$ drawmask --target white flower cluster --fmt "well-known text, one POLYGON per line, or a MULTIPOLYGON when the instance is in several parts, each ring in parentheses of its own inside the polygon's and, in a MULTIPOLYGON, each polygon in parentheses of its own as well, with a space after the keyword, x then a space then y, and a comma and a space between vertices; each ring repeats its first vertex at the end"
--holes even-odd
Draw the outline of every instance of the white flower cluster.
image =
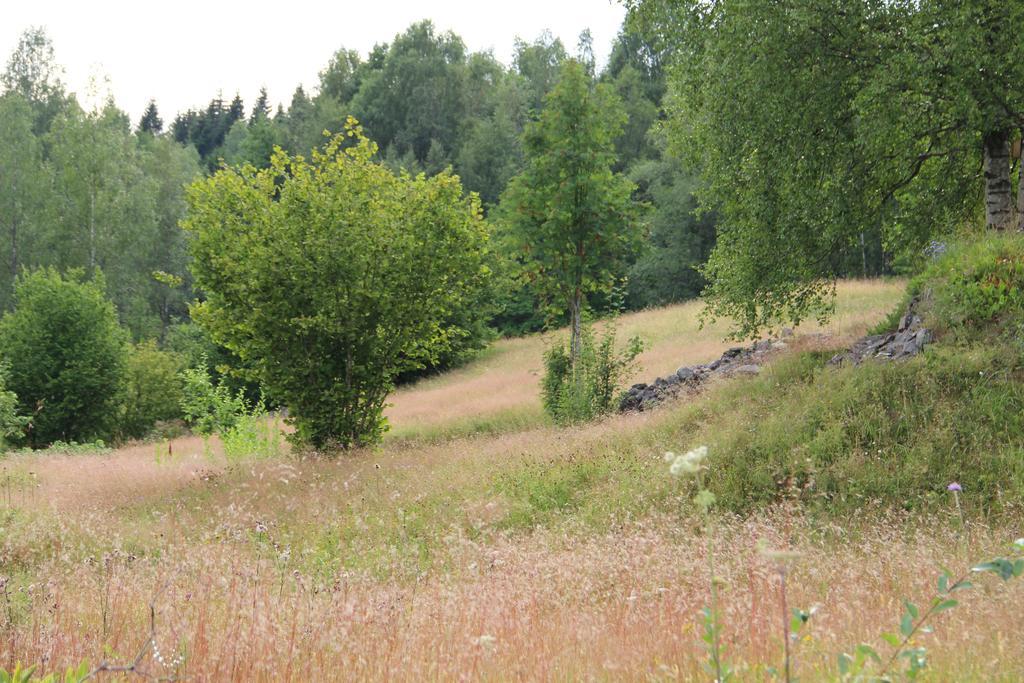
POLYGON ((664 457, 665 461, 670 463, 669 471, 674 476, 680 476, 686 474, 694 474, 702 469, 704 460, 707 456, 708 452, 707 446, 701 446, 682 455, 677 455, 672 452, 665 452, 664 457))

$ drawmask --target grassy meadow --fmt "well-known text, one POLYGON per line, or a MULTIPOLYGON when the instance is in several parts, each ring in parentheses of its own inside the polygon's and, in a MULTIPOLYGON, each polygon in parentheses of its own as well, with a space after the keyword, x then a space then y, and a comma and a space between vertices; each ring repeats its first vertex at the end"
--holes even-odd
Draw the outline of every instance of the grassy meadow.
MULTIPOLYGON (((582 427, 554 428, 542 414, 537 393, 544 336, 500 341, 468 367, 398 390, 387 413, 393 429, 380 447, 327 458, 278 457, 225 460, 217 443, 190 437, 90 454, 45 452, 9 456, 0 463, 0 668, 31 662, 47 673, 84 662, 129 662, 146 642, 153 606, 155 654, 142 663, 153 676, 239 681, 392 680, 706 680, 698 611, 708 602, 707 541, 688 502, 693 492, 668 476, 662 452, 710 444, 712 484, 731 510, 719 518, 716 542, 728 657, 741 680, 764 681, 782 657, 779 575, 759 546, 796 552, 789 574, 788 605, 816 611, 792 651, 801 680, 837 680, 836 655, 866 641, 887 652, 879 632, 896 629, 905 597, 924 604, 934 593, 939 564, 957 573, 1022 535, 1012 504, 996 515, 972 496, 973 482, 962 480, 965 517, 910 466, 937 455, 897 449, 907 436, 892 425, 913 420, 921 429, 948 430, 941 422, 962 406, 952 381, 937 389, 936 412, 919 415, 881 408, 872 434, 857 436, 855 452, 838 457, 844 393, 855 372, 821 370, 822 358, 884 318, 903 297, 904 283, 867 281, 841 284, 837 315, 825 329, 808 324, 760 377, 719 382, 691 400, 644 414, 615 416, 582 427), (816 484, 790 492, 755 465, 715 467, 782 441, 787 434, 794 445, 787 456, 816 462, 816 484), (908 469, 878 470, 877 481, 851 472, 875 467, 873 450, 904 456, 908 469), (830 514, 813 505, 819 494, 838 512, 830 514), (901 508, 878 500, 907 500, 901 508)), ((982 577, 957 608, 934 619, 935 633, 916 637, 930 649, 930 680, 1020 680, 1024 675, 1024 589, 982 577)), ((620 320, 620 339, 639 333, 648 344, 636 380, 667 373, 680 365, 708 361, 725 349, 724 324, 698 328, 699 305, 689 304, 627 315, 620 320)), ((874 371, 881 403, 922 371, 922 359, 899 369, 874 371)), ((977 431, 979 448, 1000 436, 977 431)))

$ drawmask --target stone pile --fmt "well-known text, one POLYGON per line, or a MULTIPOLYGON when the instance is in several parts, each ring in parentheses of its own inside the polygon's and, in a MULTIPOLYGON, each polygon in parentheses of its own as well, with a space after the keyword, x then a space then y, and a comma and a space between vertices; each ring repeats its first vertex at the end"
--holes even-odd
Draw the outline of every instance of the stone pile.
POLYGON ((829 365, 841 365, 847 363, 859 364, 868 359, 897 360, 908 358, 918 354, 933 340, 933 333, 923 326, 923 320, 914 312, 920 301, 915 297, 911 301, 905 314, 900 320, 897 331, 891 333, 864 337, 854 344, 850 350, 836 355, 829 361, 829 365))
POLYGON ((664 402, 675 398, 684 392, 693 393, 709 380, 716 377, 748 375, 756 375, 761 371, 761 365, 769 353, 787 347, 784 340, 761 340, 748 347, 737 347, 729 349, 719 358, 707 364, 680 367, 675 373, 654 379, 651 383, 639 383, 632 386, 620 400, 619 412, 644 411, 649 410, 664 402))

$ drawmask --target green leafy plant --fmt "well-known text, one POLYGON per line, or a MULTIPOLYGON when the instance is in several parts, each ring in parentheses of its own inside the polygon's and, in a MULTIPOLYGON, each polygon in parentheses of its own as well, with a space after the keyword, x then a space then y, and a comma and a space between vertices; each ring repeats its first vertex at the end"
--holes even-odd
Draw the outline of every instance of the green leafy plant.
POLYGON ((960 602, 952 596, 957 592, 974 588, 970 576, 978 574, 992 574, 1005 581, 1024 576, 1024 537, 1013 542, 1010 555, 973 565, 968 571, 957 578, 948 569, 942 569, 937 580, 936 592, 924 608, 908 600, 903 601, 905 609, 900 619, 898 631, 881 633, 881 639, 893 648, 890 656, 884 660, 877 650, 869 644, 860 644, 850 653, 841 653, 838 658, 839 673, 843 680, 855 681, 866 680, 891 680, 894 675, 901 675, 910 680, 917 680, 927 667, 927 649, 915 641, 915 637, 932 632, 930 621, 938 614, 958 607, 960 602), (877 673, 868 675, 872 665, 880 667, 877 673))
POLYGON ((561 343, 551 346, 544 354, 545 373, 542 383, 542 399, 545 410, 560 424, 566 424, 587 421, 614 409, 624 378, 633 370, 635 358, 644 350, 640 338, 634 337, 629 340, 625 349, 617 351, 615 347, 616 334, 613 326, 609 325, 600 339, 596 340, 591 326, 583 326, 579 341, 579 356, 574 366, 572 362, 571 341, 569 347, 561 343))
POLYGON ((190 214, 184 225, 191 234, 194 276, 208 297, 193 309, 193 316, 220 342, 251 364, 267 392, 287 405, 296 441, 316 448, 360 446, 378 441, 387 427, 382 408, 398 374, 429 366, 466 335, 479 289, 490 279, 485 259, 489 238, 477 197, 465 194, 458 178, 445 171, 433 177, 396 175, 377 161, 377 146, 365 137, 354 119, 348 120, 345 133, 334 137, 308 160, 277 151, 267 169, 224 169, 189 188, 190 214))
POLYGON ((250 408, 242 390, 233 393, 223 379, 214 384, 205 365, 187 369, 181 372, 182 386, 180 409, 186 421, 196 433, 206 436, 216 433, 224 433, 234 428, 241 418, 250 413, 250 408))

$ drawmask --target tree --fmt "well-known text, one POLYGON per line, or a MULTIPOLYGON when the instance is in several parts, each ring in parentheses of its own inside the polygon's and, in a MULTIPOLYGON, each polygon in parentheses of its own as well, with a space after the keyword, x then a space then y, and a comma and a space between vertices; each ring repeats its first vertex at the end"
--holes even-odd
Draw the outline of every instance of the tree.
POLYGON ((43 265, 53 265, 63 271, 74 268, 103 270, 120 315, 138 336, 153 336, 159 332, 146 296, 150 291, 153 251, 174 246, 158 244, 159 226, 157 217, 158 171, 153 167, 153 176, 144 171, 140 149, 123 114, 110 106, 100 111, 85 113, 73 107, 57 118, 48 137, 57 195, 57 217, 40 238, 43 265))
POLYGON ((361 59, 357 51, 341 48, 332 56, 326 68, 319 73, 319 94, 333 99, 341 104, 348 104, 359 89, 363 72, 361 59))
POLYGON ((539 121, 528 125, 524 138, 525 170, 512 180, 502 199, 501 215, 517 241, 528 279, 533 280, 547 300, 555 299, 569 311, 571 330, 570 357, 573 364, 579 356, 582 319, 588 295, 609 290, 624 272, 626 259, 636 251, 641 235, 641 226, 631 196, 633 185, 624 177, 611 171, 615 161, 614 143, 625 122, 621 104, 605 84, 593 85, 579 61, 567 60, 555 89, 546 97, 539 121))
POLYGON ((465 81, 466 53, 462 39, 450 32, 437 34, 432 22, 424 21, 412 25, 377 57, 371 56, 358 91, 351 101, 351 112, 364 123, 369 134, 386 150, 395 145, 397 156, 403 156, 409 149, 421 164, 425 161, 434 140, 445 150, 457 155, 460 129, 466 113, 465 81))
POLYGON ((27 101, 18 92, 10 92, 0 96, 0 227, 6 240, 5 276, 0 283, 0 307, 6 308, 10 301, 14 280, 27 257, 31 258, 34 238, 45 223, 45 211, 49 196, 49 172, 43 162, 41 145, 32 131, 33 113, 27 101))
POLYGON ((698 297, 706 283, 700 271, 715 243, 716 220, 712 213, 698 211, 699 179, 687 172, 679 160, 668 156, 639 162, 630 169, 629 177, 639 188, 635 196, 650 206, 647 218, 650 234, 645 248, 629 270, 627 288, 629 308, 636 309, 665 305, 698 297))
POLYGON ((719 238, 706 269, 710 312, 737 320, 737 334, 753 336, 762 328, 831 312, 834 279, 844 273, 866 230, 878 233, 891 253, 914 253, 941 232, 985 213, 988 227, 1006 230, 1013 215, 1008 148, 1024 120, 1024 46, 1017 29, 1024 20, 1024 5, 993 0, 929 0, 754 3, 737 0, 640 0, 630 3, 632 16, 657 43, 673 46, 669 131, 674 146, 704 177, 703 203, 721 215, 719 238))
POLYGON ((345 134, 334 137, 322 152, 314 150, 309 161, 276 151, 267 170, 225 168, 189 190, 190 213, 184 224, 191 235, 194 274, 207 299, 195 308, 194 317, 219 341, 252 365, 270 395, 287 405, 298 441, 318 447, 362 445, 377 440, 386 426, 382 406, 397 374, 427 365, 466 331, 444 323, 471 301, 488 276, 483 261, 488 238, 476 198, 465 198, 458 179, 444 172, 433 177, 397 175, 373 160, 378 149, 350 118, 345 134))
POLYGON ((9 91, 19 93, 31 106, 35 116, 33 131, 36 135, 43 135, 49 128, 50 124, 66 104, 66 98, 61 80, 62 68, 56 63, 53 45, 43 27, 33 27, 28 29, 20 36, 17 46, 10 56, 4 73, 0 79, 0 83, 9 91))
POLYGON ((159 135, 163 130, 163 123, 154 100, 150 100, 145 111, 140 119, 138 126, 138 131, 155 135, 159 135))
POLYGON ((270 118, 271 108, 266 87, 260 89, 259 95, 250 115, 249 123, 254 124, 262 120, 267 120, 270 118))
POLYGON ((535 113, 542 109, 545 96, 550 92, 559 78, 563 64, 569 58, 562 42, 546 30, 531 44, 517 38, 514 47, 514 70, 525 79, 529 94, 528 103, 535 113))
POLYGON ((15 289, 15 308, 0 320, 0 352, 10 365, 7 388, 17 395, 21 414, 32 417, 27 433, 29 444, 36 448, 57 440, 82 442, 109 438, 117 427, 118 408, 124 383, 127 335, 119 326, 113 304, 105 297, 103 277, 99 274, 87 282, 80 271, 62 277, 55 269, 41 269, 19 276, 15 289))

